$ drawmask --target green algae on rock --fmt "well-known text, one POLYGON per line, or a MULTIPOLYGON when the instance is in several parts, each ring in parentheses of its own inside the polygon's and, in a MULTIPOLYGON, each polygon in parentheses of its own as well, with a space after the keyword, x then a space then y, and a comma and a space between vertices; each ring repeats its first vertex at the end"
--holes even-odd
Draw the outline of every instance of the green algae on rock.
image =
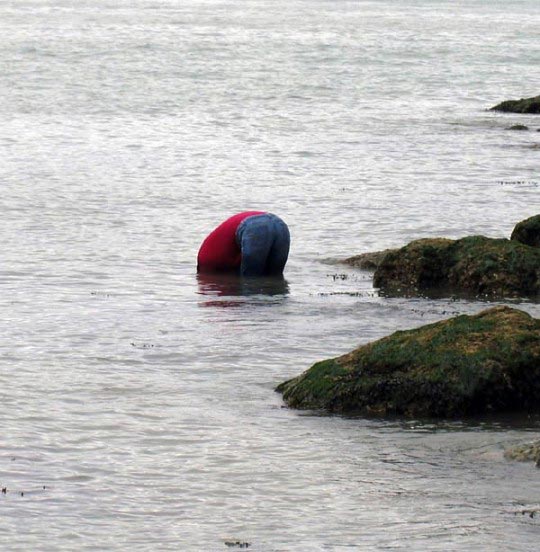
POLYGON ((540 215, 536 215, 518 223, 515 227, 511 235, 511 239, 533 247, 540 247, 540 215))
POLYGON ((540 321, 522 311, 508 307, 494 307, 473 316, 463 315, 415 329, 398 332, 360 347, 344 356, 319 362, 299 376, 279 385, 277 391, 282 393, 285 401, 290 407, 306 409, 323 409, 331 412, 434 417, 456 417, 495 412, 540 412, 540 321))
POLYGON ((425 292, 431 290, 446 290, 450 293, 463 292, 485 297, 505 297, 536 296, 540 294, 540 249, 523 244, 515 240, 495 239, 479 236, 470 236, 458 240, 442 239, 424 239, 416 240, 401 248, 388 252, 378 266, 374 274, 374 285, 388 295, 405 295, 425 292))
POLYGON ((368 270, 373 270, 377 268, 385 257, 387 253, 396 251, 393 249, 386 249, 386 250, 374 252, 368 252, 353 256, 343 260, 339 261, 350 266, 361 269, 368 270))
POLYGON ((491 110, 498 111, 515 113, 519 113, 540 114, 540 96, 535 96, 537 97, 524 98, 517 100, 508 100, 500 103, 491 108, 491 110))
POLYGON ((506 459, 521 461, 531 461, 535 462, 536 466, 540 468, 540 440, 526 443, 513 446, 506 449, 504 455, 506 459))

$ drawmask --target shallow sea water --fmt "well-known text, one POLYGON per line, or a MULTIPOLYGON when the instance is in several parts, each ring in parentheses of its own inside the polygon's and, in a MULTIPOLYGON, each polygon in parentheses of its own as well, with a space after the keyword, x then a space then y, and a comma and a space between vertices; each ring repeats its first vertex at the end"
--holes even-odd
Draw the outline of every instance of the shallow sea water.
MULTIPOLYGON (((464 1, 218 0, 104 1, 0 0, 0 177, 2 197, 0 286, 1 363, 0 450, 0 529, 5 550, 233 550, 248 542, 252 551, 434 550, 533 550, 540 539, 540 517, 521 513, 539 507, 540 474, 532 464, 509 463, 502 456, 505 446, 538 436, 540 419, 512 417, 459 422, 355 419, 286 410, 274 386, 324 359, 395 331, 486 308, 486 302, 443 299, 393 299, 378 296, 369 274, 329 263, 333 259, 400 245, 418 237, 478 234, 507 238, 516 222, 539 212, 540 119, 485 111, 500 100, 538 95, 540 4, 531 0, 502 2, 464 1), (227 279, 196 278, 195 257, 203 237, 231 213, 251 208, 271 210, 287 220, 294 240, 283 286, 246 286, 227 279), (528 133, 506 130, 516 122, 529 125, 528 133)), ((540 317, 540 304, 523 299, 518 307, 540 317)))

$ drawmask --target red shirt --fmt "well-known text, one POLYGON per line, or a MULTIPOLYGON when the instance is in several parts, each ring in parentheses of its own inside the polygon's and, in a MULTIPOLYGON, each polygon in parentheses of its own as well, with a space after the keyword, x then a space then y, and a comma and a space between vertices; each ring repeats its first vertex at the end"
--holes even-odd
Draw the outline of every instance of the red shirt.
POLYGON ((222 223, 206 237, 201 246, 198 253, 198 272, 217 272, 234 270, 239 268, 241 264, 241 251, 236 242, 236 232, 238 227, 243 220, 254 215, 264 214, 264 212, 258 211, 248 211, 234 215, 222 223))

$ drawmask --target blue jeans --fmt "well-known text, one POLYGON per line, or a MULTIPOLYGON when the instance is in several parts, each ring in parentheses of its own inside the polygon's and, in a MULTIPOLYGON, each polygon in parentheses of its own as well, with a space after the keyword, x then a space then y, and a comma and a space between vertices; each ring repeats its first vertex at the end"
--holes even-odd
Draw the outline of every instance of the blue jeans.
POLYGON ((290 242, 290 234, 286 223, 276 215, 269 213, 259 215, 253 215, 243 220, 236 231, 236 240, 241 250, 241 262, 240 275, 245 276, 282 275, 288 257, 290 242))

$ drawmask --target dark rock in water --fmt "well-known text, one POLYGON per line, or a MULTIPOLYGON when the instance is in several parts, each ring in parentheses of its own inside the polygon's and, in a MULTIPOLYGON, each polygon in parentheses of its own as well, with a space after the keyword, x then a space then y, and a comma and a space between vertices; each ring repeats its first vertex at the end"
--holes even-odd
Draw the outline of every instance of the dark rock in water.
POLYGON ((317 363, 301 375, 281 384, 277 389, 290 407, 308 409, 324 409, 330 412, 435 417, 458 417, 493 412, 540 412, 540 321, 522 311, 507 307, 494 307, 473 316, 464 315, 408 331, 399 331, 389 336, 361 347, 343 356, 317 363))
POLYGON ((523 98, 519 100, 510 100, 504 101, 497 105, 491 108, 491 110, 516 113, 521 113, 540 114, 540 95, 535 97, 527 98, 523 98))
POLYGON ((525 125, 521 124, 516 124, 507 128, 507 130, 526 131, 530 130, 529 129, 529 127, 525 125))
POLYGON ((540 440, 530 442, 510 447, 505 450, 504 456, 508 459, 520 461, 531 461, 535 462, 536 466, 540 468, 540 440))
POLYGON ((511 235, 511 239, 533 247, 540 247, 540 215, 535 215, 517 224, 514 229, 511 235))
POLYGON ((369 252, 357 255, 346 259, 342 261, 343 263, 356 268, 367 270, 373 270, 377 268, 380 264, 387 253, 395 251, 395 249, 386 249, 386 250, 375 252, 369 252))
POLYGON ((445 278, 447 261, 445 260, 449 248, 455 241, 443 238, 427 238, 414 241, 403 247, 390 252, 383 258, 374 274, 374 286, 397 290, 420 290, 441 284, 445 278))
POLYGON ((438 291, 448 295, 454 293, 468 293, 476 296, 491 297, 532 297, 540 294, 540 249, 528 246, 514 240, 500 239, 493 239, 481 236, 470 236, 458 240, 440 239, 422 239, 414 241, 404 247, 387 253, 374 273, 374 285, 387 294, 394 295, 418 294, 431 291, 438 291))
POLYGON ((431 238, 416 240, 401 248, 362 254, 340 261, 354 267, 374 271, 374 284, 383 294, 396 296, 419 295, 464 295, 488 298, 515 297, 535 297, 540 295, 540 214, 519 223, 515 228, 510 240, 489 238, 481 236, 471 236, 456 240, 441 238, 431 238))

